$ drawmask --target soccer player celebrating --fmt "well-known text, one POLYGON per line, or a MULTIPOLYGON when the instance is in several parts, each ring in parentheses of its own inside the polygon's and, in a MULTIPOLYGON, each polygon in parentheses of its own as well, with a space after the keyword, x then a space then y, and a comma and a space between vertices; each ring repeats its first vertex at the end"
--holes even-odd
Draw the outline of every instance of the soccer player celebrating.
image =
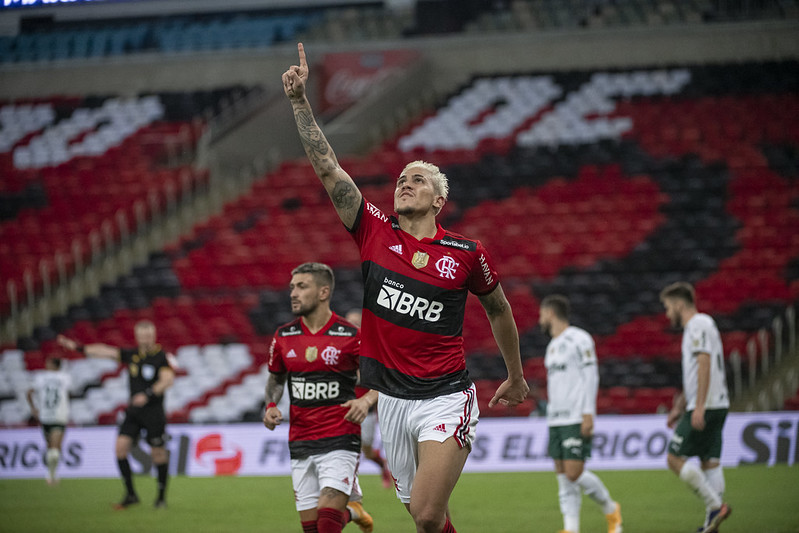
POLYGON ((114 508, 122 509, 139 502, 133 483, 131 468, 127 457, 134 443, 139 437, 142 430, 146 431, 146 439, 151 448, 152 461, 156 465, 158 494, 154 504, 155 508, 166 507, 165 494, 168 477, 168 453, 165 446, 166 436, 166 416, 163 403, 164 393, 174 382, 173 357, 156 344, 156 329, 154 324, 146 319, 135 323, 134 334, 137 346, 132 348, 120 348, 100 343, 81 345, 73 340, 60 335, 57 340, 62 347, 82 353, 89 357, 105 358, 121 362, 127 366, 129 377, 130 400, 116 440, 116 454, 118 466, 126 489, 125 497, 114 508))
POLYGON ((266 427, 272 430, 284 420, 276 405, 281 399, 286 381, 290 382, 290 415, 289 446, 292 476, 296 505, 304 533, 339 533, 348 521, 353 520, 365 532, 373 531, 373 519, 361 506, 356 481, 360 449, 360 425, 370 408, 377 400, 377 393, 371 391, 356 400, 355 387, 357 379, 360 339, 358 328, 335 314, 329 307, 334 287, 334 275, 329 266, 319 263, 305 263, 293 269, 290 285, 291 309, 296 319, 278 328, 271 344, 268 364, 270 372, 265 393, 267 405, 263 420, 266 427), (352 493, 356 499, 348 503, 352 493))
POLYGON ((705 502, 706 516, 701 532, 710 533, 718 531, 720 525, 731 513, 731 507, 723 501, 725 482, 720 461, 723 428, 729 405, 729 398, 726 380, 721 337, 715 322, 709 315, 697 312, 694 286, 684 282, 678 282, 665 287, 659 295, 666 310, 666 315, 673 326, 683 328, 682 352, 683 391, 675 400, 674 405, 668 416, 668 428, 676 428, 668 449, 668 467, 705 502), (701 470, 686 458, 697 456, 701 463, 701 470))
POLYGON ((607 488, 593 472, 584 468, 585 461, 590 455, 599 378, 595 345, 589 333, 580 328, 570 325, 570 304, 566 297, 559 295, 549 295, 541 301, 539 322, 543 331, 552 337, 547 347, 545 358, 548 397, 547 410, 547 420, 549 428, 549 443, 548 452, 554 461, 559 490, 559 501, 564 524, 564 533, 579 533, 582 490, 599 505, 606 517, 609 533, 622 533, 622 522, 619 504, 612 499, 607 488))
POLYGON ((448 186, 446 178, 435 165, 419 161, 409 163, 398 178, 394 194, 394 216, 387 215, 365 199, 349 175, 342 168, 315 119, 305 92, 309 71, 303 46, 299 43, 299 65, 291 66, 282 76, 284 90, 291 103, 300 138, 308 158, 331 199, 339 216, 360 249, 364 287, 360 372, 363 386, 379 391, 378 416, 385 453, 399 499, 407 506, 419 533, 455 532, 448 513, 448 502, 472 446, 479 413, 474 386, 466 369, 462 336, 467 292, 476 294, 484 308, 508 371, 508 376, 488 404, 518 405, 526 398, 529 389, 523 377, 517 328, 493 263, 481 242, 444 230, 435 220, 447 200, 448 186))
POLYGON ((31 409, 32 416, 38 420, 42 427, 47 447, 45 459, 48 472, 46 479, 47 483, 51 485, 58 482, 56 471, 61 455, 61 447, 65 431, 69 418, 69 388, 71 384, 71 379, 69 374, 61 369, 61 358, 49 357, 45 362, 45 369, 36 373, 33 378, 32 385, 28 390, 26 396, 31 409))

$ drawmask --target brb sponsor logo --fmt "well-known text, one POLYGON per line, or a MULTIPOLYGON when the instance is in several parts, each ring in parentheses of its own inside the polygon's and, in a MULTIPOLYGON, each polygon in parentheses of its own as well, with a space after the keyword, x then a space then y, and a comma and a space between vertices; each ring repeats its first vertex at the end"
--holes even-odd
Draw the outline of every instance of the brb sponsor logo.
POLYGON ((441 313, 444 308, 442 303, 415 296, 403 290, 405 288, 404 284, 390 279, 386 277, 377 299, 377 304, 383 307, 403 315, 416 316, 420 319, 430 322, 437 322, 441 317, 441 313))
POLYGON ((307 382, 301 378, 293 377, 291 384, 291 393, 293 398, 297 400, 326 400, 338 398, 340 391, 340 385, 337 381, 323 382, 307 382))
POLYGON ((234 444, 225 444, 223 437, 220 433, 213 433, 203 437, 198 440, 195 450, 195 459, 202 465, 213 468, 214 475, 219 476, 234 475, 238 473, 242 465, 243 459, 243 453, 242 449, 234 444))

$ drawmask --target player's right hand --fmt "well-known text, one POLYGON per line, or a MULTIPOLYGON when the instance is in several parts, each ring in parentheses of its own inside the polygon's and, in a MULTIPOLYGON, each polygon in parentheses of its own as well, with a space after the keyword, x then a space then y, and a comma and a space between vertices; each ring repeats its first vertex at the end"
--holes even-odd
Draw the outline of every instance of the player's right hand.
POLYGON ((293 64, 282 76, 282 80, 285 94, 293 101, 304 99, 306 83, 309 75, 309 71, 303 45, 302 43, 298 43, 299 62, 299 66, 293 64))
POLYGON ((277 407, 272 407, 266 409, 263 419, 264 424, 267 429, 272 430, 278 425, 280 425, 283 421, 282 413, 280 411, 277 407))
POLYGON ((75 341, 68 338, 63 335, 58 335, 56 340, 58 345, 66 349, 70 350, 74 350, 77 348, 77 344, 75 341))

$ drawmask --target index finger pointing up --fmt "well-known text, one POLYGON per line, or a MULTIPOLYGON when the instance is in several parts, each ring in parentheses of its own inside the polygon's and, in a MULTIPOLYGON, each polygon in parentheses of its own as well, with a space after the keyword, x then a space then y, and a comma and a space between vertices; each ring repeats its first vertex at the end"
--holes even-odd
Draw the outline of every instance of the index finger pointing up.
POLYGON ((303 68, 307 68, 306 56, 304 50, 304 48, 302 43, 298 43, 298 50, 300 63, 300 67, 303 68))

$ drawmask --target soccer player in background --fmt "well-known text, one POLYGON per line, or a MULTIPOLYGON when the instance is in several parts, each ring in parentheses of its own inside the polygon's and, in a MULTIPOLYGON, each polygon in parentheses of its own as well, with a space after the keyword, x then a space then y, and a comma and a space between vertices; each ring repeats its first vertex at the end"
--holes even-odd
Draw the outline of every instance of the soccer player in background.
POLYGON ((659 295, 666 310, 666 316, 674 327, 683 328, 682 352, 683 391, 676 399, 668 417, 668 428, 676 428, 668 449, 668 467, 705 502, 706 514, 704 525, 698 530, 704 533, 711 533, 719 530, 719 526, 731 513, 731 507, 723 501, 725 482, 720 462, 723 427, 729 407, 729 396, 727 387, 721 337, 715 322, 709 315, 697 312, 695 290, 688 282, 678 282, 665 287, 659 295), (701 469, 687 459, 695 456, 700 459, 701 469))
POLYGON ((151 449, 152 460, 157 470, 157 497, 154 503, 155 508, 166 507, 165 493, 168 479, 168 452, 166 448, 166 417, 163 401, 165 392, 174 382, 174 358, 156 343, 156 327, 150 320, 141 320, 134 325, 134 335, 137 347, 122 348, 100 343, 82 345, 69 338, 59 335, 57 342, 66 349, 77 351, 91 357, 111 359, 126 365, 128 370, 130 399, 117 437, 115 449, 119 470, 126 489, 125 497, 114 508, 122 509, 139 502, 133 483, 131 468, 127 457, 142 431, 146 431, 146 440, 151 449))
POLYGON ((379 391, 378 415, 384 449, 399 499, 407 506, 419 533, 456 532, 449 518, 448 502, 473 444, 479 412, 475 388, 466 369, 463 345, 463 324, 468 291, 477 295, 484 308, 509 374, 488 404, 519 405, 526 397, 529 389, 522 372, 518 334, 510 306, 502 290, 494 264, 481 242, 444 230, 435 220, 447 200, 448 186, 445 175, 434 165, 419 161, 408 164, 395 183, 394 216, 387 215, 364 198, 350 176, 343 170, 315 119, 305 92, 309 71, 302 43, 298 44, 299 65, 292 65, 282 76, 284 90, 291 103, 300 138, 308 158, 331 199, 338 215, 360 249, 364 286, 361 362, 360 366, 362 385, 379 391))
POLYGON ((539 324, 544 332, 552 337, 546 349, 545 364, 547 371, 547 421, 549 428, 549 440, 548 453, 553 458, 557 475, 559 501, 564 524, 564 533, 579 533, 582 496, 583 491, 599 505, 606 517, 609 533, 622 533, 622 521, 619 504, 612 499, 608 490, 597 475, 585 468, 585 462, 590 456, 599 379, 596 351, 593 339, 588 332, 570 324, 570 303, 565 296, 551 295, 544 298, 540 305, 539 324))
MULTIPOLYGON (((382 456, 379 448, 374 447, 374 441, 378 427, 377 414, 377 406, 373 405, 370 409, 361 425, 361 450, 365 457, 378 465, 381 470, 382 480, 384 488, 391 488, 393 485, 393 481, 385 459, 382 456)), ((360 328, 361 325, 362 313, 360 309, 353 309, 346 313, 345 319, 360 328)), ((371 390, 360 386, 356 386, 356 397, 359 397, 371 390)))
POLYGON ((333 312, 330 307, 334 284, 334 275, 329 266, 321 263, 304 263, 293 270, 289 287, 292 313, 298 318, 276 329, 271 345, 268 364, 270 373, 265 390, 266 409, 263 420, 265 426, 271 431, 284 420, 277 406, 288 381, 290 398, 289 439, 292 479, 297 509, 304 533, 338 533, 351 519, 365 532, 373 531, 373 520, 360 504, 358 490, 354 501, 348 502, 356 484, 360 449, 360 425, 370 408, 377 400, 377 393, 371 391, 356 400, 355 387, 357 380, 360 339, 358 328, 333 312))
POLYGON ((69 420, 69 389, 71 385, 71 379, 69 374, 61 369, 61 358, 47 357, 44 370, 39 371, 34 374, 31 386, 28 390, 26 395, 31 411, 32 416, 38 420, 42 427, 47 447, 45 458, 48 472, 46 478, 47 483, 51 485, 58 482, 56 471, 61 455, 61 448, 66 426, 69 420))

